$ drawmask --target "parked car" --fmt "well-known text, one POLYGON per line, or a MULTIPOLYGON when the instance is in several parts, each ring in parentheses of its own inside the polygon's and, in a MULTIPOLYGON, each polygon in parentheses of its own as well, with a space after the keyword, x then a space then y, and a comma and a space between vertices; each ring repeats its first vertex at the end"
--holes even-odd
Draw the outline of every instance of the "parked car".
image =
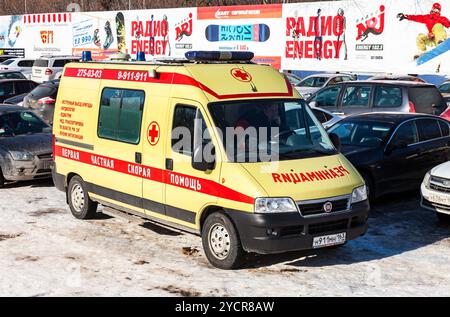
POLYGON ((23 100, 23 107, 33 110, 37 115, 47 123, 51 125, 53 124, 53 117, 55 105, 59 84, 59 80, 55 80, 40 85, 35 88, 28 94, 27 94, 23 100))
POLYGON ((435 211, 439 220, 446 223, 450 223, 450 161, 433 168, 426 175, 421 186, 421 206, 426 209, 435 211))
POLYGON ((25 75, 19 71, 9 70, 0 70, 0 80, 5 79, 27 79, 25 75))
POLYGON ((9 70, 21 72, 24 76, 25 74, 26 79, 31 79, 32 71, 32 67, 34 63, 34 59, 20 58, 11 58, 7 60, 0 64, 0 70, 9 70))
POLYGON ((31 111, 15 106, 4 105, 0 107, 0 187, 4 186, 5 182, 12 181, 19 181, 51 177, 52 149, 52 141, 51 128, 31 111))
POLYGON ((6 104, 22 106, 23 104, 23 100, 28 94, 29 93, 24 93, 7 99, 5 99, 3 103, 6 104))
POLYGON ((336 123, 343 119, 343 116, 339 116, 332 113, 326 110, 320 108, 316 108, 312 107, 311 109, 316 117, 322 125, 326 128, 328 128, 332 126, 336 123))
POLYGON ((370 80, 392 80, 405 81, 409 81, 425 83, 427 82, 417 76, 405 75, 381 75, 377 76, 374 76, 367 79, 370 80))
POLYGON ((340 137, 341 145, 341 151, 358 170, 365 180, 369 190, 369 194, 372 199, 387 193, 405 191, 410 189, 419 188, 425 174, 434 166, 450 160, 450 123, 436 116, 421 114, 389 113, 368 113, 350 116, 342 120, 327 131, 340 137))
POLYGON ((450 94, 450 80, 448 80, 446 81, 439 86, 439 89, 441 93, 446 94, 450 94))
POLYGON ((336 84, 330 87, 323 88, 307 100, 310 106, 323 108, 333 113, 345 115, 360 113, 381 111, 388 112, 422 113, 440 115, 447 107, 446 102, 436 86, 429 84, 407 81, 355 81, 336 84))
POLYGON ((32 75, 31 79, 39 83, 43 83, 49 81, 60 78, 62 74, 64 66, 68 63, 80 60, 80 57, 70 56, 46 56, 38 59, 34 62, 32 69, 32 75))
POLYGON ((299 84, 302 80, 301 78, 291 73, 283 73, 288 79, 289 81, 294 87, 299 84))
POLYGON ((449 107, 439 116, 441 117, 449 121, 450 121, 450 104, 449 107))
POLYGON ((24 79, 5 79, 0 81, 0 103, 3 103, 4 100, 21 94, 29 92, 37 86, 38 84, 32 81, 24 79))
POLYGON ((337 73, 331 74, 326 73, 324 74, 317 74, 308 76, 295 86, 296 90, 303 96, 303 98, 307 99, 313 94, 322 88, 325 87, 342 82, 351 81, 355 79, 352 75, 344 74, 335 74, 337 73))

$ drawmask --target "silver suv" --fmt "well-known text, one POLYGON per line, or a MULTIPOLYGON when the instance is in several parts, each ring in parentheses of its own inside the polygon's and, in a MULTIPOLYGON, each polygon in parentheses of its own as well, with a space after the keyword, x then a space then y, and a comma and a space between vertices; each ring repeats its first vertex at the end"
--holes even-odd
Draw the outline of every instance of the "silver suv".
POLYGON ((47 82, 55 79, 59 79, 62 75, 63 70, 65 65, 68 63, 80 60, 80 57, 72 56, 44 56, 37 59, 34 63, 32 69, 32 73, 31 80, 36 82, 41 83, 47 82))
POLYGON ((409 81, 354 81, 341 83, 324 88, 311 96, 307 101, 310 106, 323 108, 335 114, 342 115, 371 112, 392 112, 421 113, 439 115, 445 110, 447 106, 441 94, 435 85, 409 81))

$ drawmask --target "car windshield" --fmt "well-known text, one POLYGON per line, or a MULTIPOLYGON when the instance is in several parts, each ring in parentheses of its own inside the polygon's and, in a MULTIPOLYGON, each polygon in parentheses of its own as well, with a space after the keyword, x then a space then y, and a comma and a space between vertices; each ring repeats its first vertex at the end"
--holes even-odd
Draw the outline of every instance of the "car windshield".
POLYGON ((0 64, 4 65, 9 65, 14 62, 15 59, 9 59, 7 60, 6 60, 0 64))
POLYGON ((310 77, 305 79, 298 84, 299 87, 313 87, 317 88, 321 87, 325 84, 328 79, 327 77, 310 77))
POLYGON ((3 72, 5 73, 0 73, 0 80, 3 79, 26 79, 26 78, 22 73, 18 72, 3 72))
POLYGON ((338 123, 329 130, 329 132, 338 135, 341 141, 342 145, 355 146, 374 148, 379 147, 394 125, 392 123, 361 120, 345 120, 338 123))
POLYGON ((303 100, 247 100, 243 101, 216 103, 209 104, 209 108, 215 124, 220 133, 229 160, 233 162, 254 162, 288 160, 336 154, 336 151, 327 134, 310 109, 303 100))
POLYGON ((48 131, 50 127, 33 113, 28 111, 18 111, 4 114, 0 116, 0 137, 8 137, 20 135, 29 134, 40 133, 48 131))

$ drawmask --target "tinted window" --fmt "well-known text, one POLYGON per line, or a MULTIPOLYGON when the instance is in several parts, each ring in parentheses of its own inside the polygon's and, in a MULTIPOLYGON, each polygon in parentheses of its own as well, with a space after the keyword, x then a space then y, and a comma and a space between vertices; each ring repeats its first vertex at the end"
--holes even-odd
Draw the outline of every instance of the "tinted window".
POLYGON ((298 86, 303 87, 317 87, 315 88, 321 87, 325 84, 328 79, 328 77, 310 77, 305 79, 301 82, 300 82, 298 86))
POLYGON ((48 60, 46 59, 37 59, 33 64, 34 67, 48 67, 48 60))
POLYGON ((25 134, 32 133, 39 133, 43 132, 43 129, 50 127, 46 124, 34 114, 30 112, 22 111, 24 112, 18 112, 10 113, 0 116, 0 137, 12 136, 25 134))
POLYGON ((143 91, 109 88, 105 88, 102 93, 98 126, 98 137, 134 144, 138 144, 140 140, 141 122, 145 95, 143 91))
POLYGON ((375 94, 374 105, 376 107, 400 107, 402 104, 402 91, 400 87, 386 86, 377 86, 375 90, 375 94))
POLYGON ((337 134, 340 138, 343 145, 359 146, 368 147, 378 147, 386 137, 393 125, 389 123, 366 121, 362 121, 356 120, 354 121, 347 121, 338 123, 334 127, 330 129, 330 132, 337 134))
POLYGON ((425 141, 434 139, 442 137, 441 133, 440 126, 438 121, 433 119, 424 119, 422 120, 418 120, 418 124, 420 128, 420 139, 421 141, 425 141))
POLYGON ((343 98, 342 104, 344 107, 353 106, 363 107, 367 107, 369 106, 371 91, 371 86, 359 85, 355 86, 348 86, 345 90, 343 98))
POLYGON ((324 112, 317 109, 312 109, 313 112, 317 119, 322 123, 324 123, 332 119, 332 116, 331 116, 324 112))
POLYGON ((30 93, 31 96, 39 99, 43 97, 50 96, 56 92, 58 90, 54 87, 50 86, 43 84, 45 85, 40 85, 33 89, 30 93))
POLYGON ((15 59, 9 59, 7 60, 6 60, 0 64, 4 65, 9 65, 13 63, 15 59))
POLYGON ((200 111, 196 108, 191 106, 181 105, 177 105, 174 112, 172 134, 172 149, 176 152, 182 154, 188 155, 192 155, 193 144, 194 140, 194 132, 195 120, 201 120, 202 124, 202 132, 206 129, 205 121, 204 121, 200 111), (189 139, 183 139, 183 137, 188 137, 189 139))
POLYGON ((448 83, 441 85, 439 88, 439 90, 443 93, 450 93, 450 83, 448 83))
POLYGON ((8 82, 0 84, 0 96, 5 96, 12 95, 14 92, 14 83, 12 82, 8 82))
POLYGON ((391 142, 393 146, 402 146, 414 144, 419 142, 419 135, 416 123, 415 121, 411 121, 401 125, 395 134, 391 142))
POLYGON ((439 123, 441 130, 442 136, 447 137, 445 136, 450 136, 450 124, 446 122, 442 121, 439 121, 439 123))
POLYGON ((34 62, 33 60, 22 60, 24 61, 20 61, 18 64, 19 67, 32 67, 34 62))
MULTIPOLYGON (((426 86, 422 87, 413 87, 409 88, 409 98, 414 104, 416 112, 423 113, 432 114, 436 114, 434 110, 433 105, 437 107, 442 107, 444 103, 442 97, 442 96, 437 88, 433 86, 426 86)), ((442 112, 442 108, 438 113, 442 112)))
POLYGON ((18 72, 6 72, 4 73, 0 73, 0 79, 26 79, 26 78, 22 73, 18 72))
POLYGON ((311 100, 316 102, 316 107, 336 107, 339 95, 342 88, 341 86, 335 86, 337 87, 332 87, 325 89, 322 91, 316 94, 311 100))
POLYGON ((21 94, 25 93, 30 92, 30 91, 33 87, 30 82, 26 81, 24 82, 16 82, 16 92, 17 94, 21 94))

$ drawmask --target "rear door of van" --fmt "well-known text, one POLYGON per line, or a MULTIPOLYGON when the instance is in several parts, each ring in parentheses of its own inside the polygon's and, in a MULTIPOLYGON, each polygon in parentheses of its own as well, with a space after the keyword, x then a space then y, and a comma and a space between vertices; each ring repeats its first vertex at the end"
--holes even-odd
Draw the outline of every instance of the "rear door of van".
POLYGON ((418 86, 413 86, 408 89, 409 100, 414 104, 414 107, 417 113, 423 113, 427 114, 440 115, 446 108, 446 104, 441 94, 438 89, 434 86, 430 85, 422 85, 418 86))

